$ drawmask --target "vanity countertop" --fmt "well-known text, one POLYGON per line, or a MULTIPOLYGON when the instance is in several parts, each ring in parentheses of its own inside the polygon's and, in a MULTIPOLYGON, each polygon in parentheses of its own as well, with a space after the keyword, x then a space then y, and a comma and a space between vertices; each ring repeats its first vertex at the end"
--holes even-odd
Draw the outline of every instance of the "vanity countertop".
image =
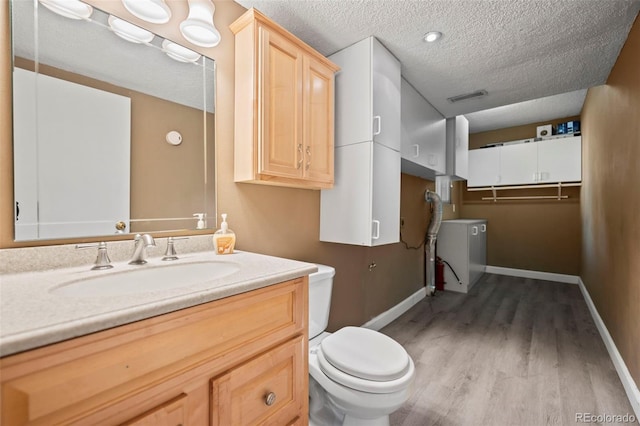
POLYGON ((157 266, 168 266, 158 258, 152 258, 147 265, 133 266, 123 262, 113 262, 114 268, 106 271, 90 271, 90 265, 37 272, 3 274, 0 280, 0 356, 4 356, 159 315, 260 288, 307 275, 318 270, 314 264, 246 252, 236 252, 230 255, 218 256, 210 251, 183 255, 173 264, 219 260, 237 263, 240 270, 231 275, 188 286, 142 293, 113 296, 87 297, 74 297, 50 292, 61 284, 97 276, 157 266))

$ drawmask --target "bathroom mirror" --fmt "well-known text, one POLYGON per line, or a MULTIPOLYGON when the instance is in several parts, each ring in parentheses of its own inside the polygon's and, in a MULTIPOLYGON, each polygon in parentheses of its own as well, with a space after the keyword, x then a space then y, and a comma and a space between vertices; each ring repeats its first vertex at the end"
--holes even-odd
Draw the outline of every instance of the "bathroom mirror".
POLYGON ((214 105, 215 65, 212 59, 188 52, 153 34, 141 32, 144 42, 124 40, 120 25, 124 25, 93 6, 89 17, 74 19, 53 12, 38 1, 12 0, 13 81, 15 241, 90 237, 127 233, 196 229, 199 220, 194 215, 203 213, 205 226, 215 227, 215 192, 214 105))

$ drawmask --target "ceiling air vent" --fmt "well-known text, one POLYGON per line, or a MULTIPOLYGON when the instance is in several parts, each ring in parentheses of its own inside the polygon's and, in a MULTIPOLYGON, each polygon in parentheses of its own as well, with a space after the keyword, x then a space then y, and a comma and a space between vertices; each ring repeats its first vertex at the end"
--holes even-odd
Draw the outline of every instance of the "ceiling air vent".
POLYGON ((479 90, 474 92, 455 96, 448 98, 447 98, 449 102, 454 103, 461 101, 477 98, 483 97, 487 95, 489 93, 485 90, 479 90))

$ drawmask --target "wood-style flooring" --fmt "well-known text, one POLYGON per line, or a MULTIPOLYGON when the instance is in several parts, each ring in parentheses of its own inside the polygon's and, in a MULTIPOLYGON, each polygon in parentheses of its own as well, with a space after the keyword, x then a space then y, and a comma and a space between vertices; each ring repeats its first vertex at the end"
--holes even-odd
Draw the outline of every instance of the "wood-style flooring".
POLYGON ((402 344, 415 362, 416 376, 410 400, 390 417, 392 426, 468 425, 501 426, 576 425, 579 412, 594 415, 634 415, 621 383, 577 285, 490 274, 485 274, 469 293, 439 292, 434 298, 426 298, 381 331, 402 344))

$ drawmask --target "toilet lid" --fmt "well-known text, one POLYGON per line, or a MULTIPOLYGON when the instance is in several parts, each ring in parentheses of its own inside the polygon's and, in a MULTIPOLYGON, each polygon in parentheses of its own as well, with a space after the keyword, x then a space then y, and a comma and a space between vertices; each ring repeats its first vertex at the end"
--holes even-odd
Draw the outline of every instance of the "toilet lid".
MULTIPOLYGON (((325 338, 319 345, 324 359, 335 368, 348 375, 362 379, 381 382, 393 381, 406 376, 411 364, 410 357, 402 346, 388 336, 373 330, 356 327, 345 327, 325 338)), ((330 376, 330 371, 324 372, 330 376)))

